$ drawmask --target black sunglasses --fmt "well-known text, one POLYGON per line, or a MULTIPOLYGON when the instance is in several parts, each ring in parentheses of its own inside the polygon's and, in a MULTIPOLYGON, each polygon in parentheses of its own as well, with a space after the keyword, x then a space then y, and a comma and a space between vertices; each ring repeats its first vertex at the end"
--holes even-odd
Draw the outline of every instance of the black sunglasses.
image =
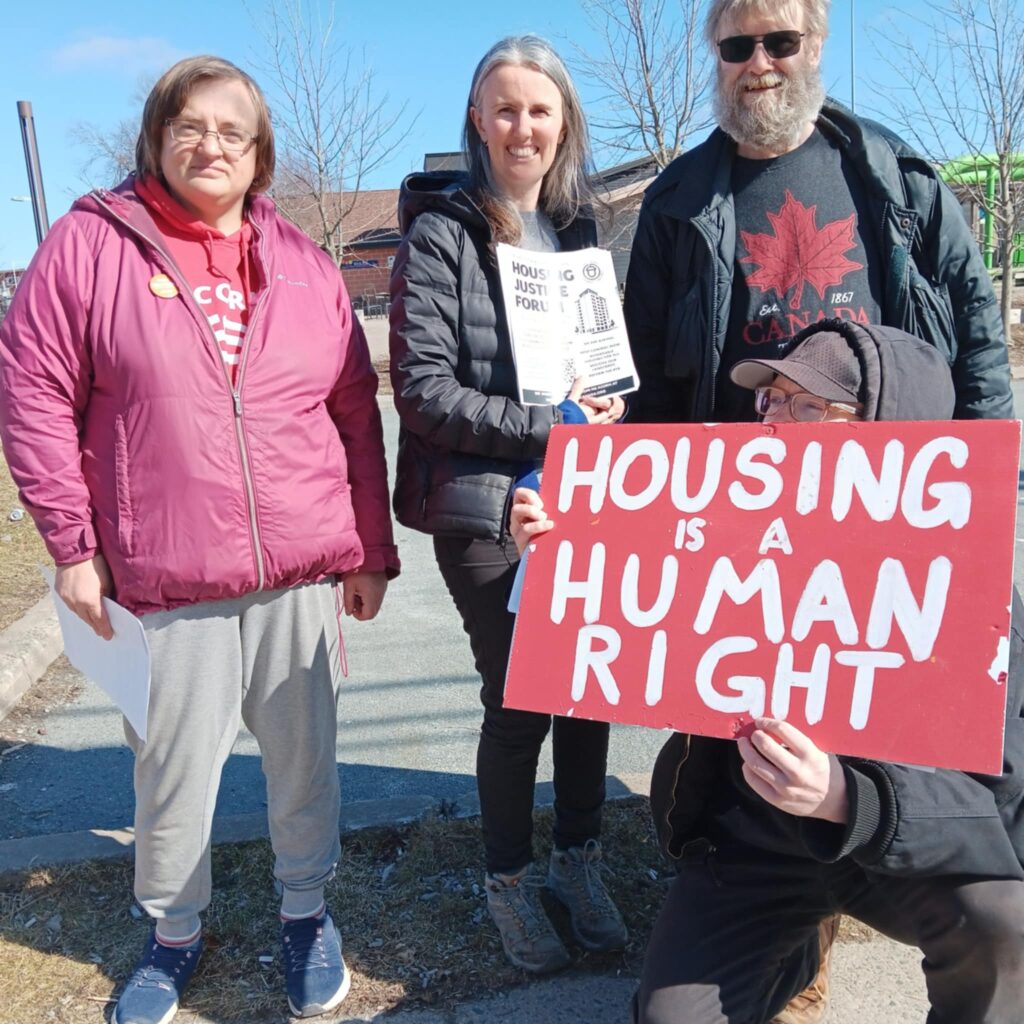
POLYGON ((801 46, 801 40, 805 34, 794 30, 780 30, 757 36, 749 35, 737 35, 720 40, 718 46, 721 58, 726 63, 745 63, 753 56, 758 42, 762 43, 768 56, 773 59, 785 59, 798 53, 801 46))

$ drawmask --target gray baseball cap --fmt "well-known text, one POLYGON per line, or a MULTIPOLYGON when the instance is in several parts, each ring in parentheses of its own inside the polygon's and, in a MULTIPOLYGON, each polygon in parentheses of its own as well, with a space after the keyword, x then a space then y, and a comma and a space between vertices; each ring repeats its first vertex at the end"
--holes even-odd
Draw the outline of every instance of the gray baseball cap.
POLYGON ((791 351, 785 358, 777 360, 746 359, 735 364, 730 372, 731 379, 740 386, 752 390, 771 383, 776 374, 784 376, 805 391, 829 401, 858 403, 862 377, 861 368, 857 355, 843 336, 833 331, 821 331, 813 334, 791 351))

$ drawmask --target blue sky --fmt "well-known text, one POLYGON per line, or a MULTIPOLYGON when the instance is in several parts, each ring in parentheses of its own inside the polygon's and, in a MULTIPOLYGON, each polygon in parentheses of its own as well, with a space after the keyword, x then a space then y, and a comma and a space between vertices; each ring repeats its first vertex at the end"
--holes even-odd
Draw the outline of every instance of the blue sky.
MULTIPOLYGON (((0 266, 25 265, 35 248, 31 205, 9 200, 29 193, 16 110, 17 99, 33 102, 50 221, 66 211, 74 197, 85 190, 81 171, 85 156, 69 137, 76 122, 110 126, 138 111, 138 80, 155 75, 182 56, 204 51, 251 67, 260 42, 242 0, 163 2, 82 0, 19 0, 3 5, 4 60, 0 63, 0 266)), ((498 37, 527 30, 547 36, 567 56, 572 42, 596 46, 575 0, 517 0, 506 5, 458 0, 433 5, 418 0, 382 0, 375 4, 338 4, 344 39, 365 52, 377 75, 378 85, 394 99, 407 98, 420 116, 393 160, 367 183, 369 187, 396 187, 404 174, 422 166, 423 152, 458 149, 461 114, 472 70, 480 56, 498 37)), ((891 76, 861 29, 884 24, 896 8, 889 0, 856 0, 858 109, 877 102, 868 95, 869 84, 891 76)), ((825 83, 837 98, 850 102, 850 0, 835 0, 824 62, 825 83)), ((930 8, 921 0, 904 0, 899 21, 930 8)), ((584 104, 594 103, 595 94, 583 87, 584 104)))

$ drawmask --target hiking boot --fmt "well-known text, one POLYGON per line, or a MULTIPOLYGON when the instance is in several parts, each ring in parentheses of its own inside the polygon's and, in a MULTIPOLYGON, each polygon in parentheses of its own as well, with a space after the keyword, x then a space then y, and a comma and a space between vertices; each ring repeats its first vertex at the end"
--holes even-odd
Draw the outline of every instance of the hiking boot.
POLYGON ((150 936, 132 975, 126 984, 118 1000, 111 1019, 112 1024, 167 1024, 177 1013, 180 999, 200 959, 203 944, 201 936, 189 945, 177 947, 166 946, 156 941, 155 930, 150 936))
POLYGON ((825 1019, 829 1001, 829 973, 831 952, 841 919, 841 915, 834 915, 820 922, 818 932, 820 959, 818 973, 810 985, 792 998, 786 1006, 769 1024, 818 1024, 825 1019))
POLYGON ((628 939, 628 931, 619 912, 606 888, 599 871, 603 870, 601 844, 596 840, 590 839, 583 848, 573 847, 566 851, 553 850, 551 855, 547 883, 553 894, 568 909, 573 932, 578 942, 587 950, 604 952, 623 949, 628 939))
POLYGON ((544 878, 534 871, 531 864, 512 876, 487 874, 485 881, 488 910, 498 929, 506 956, 514 965, 530 972, 539 974, 552 972, 567 966, 570 961, 568 951, 554 930, 541 902, 540 895, 545 886, 544 878))
POLYGON ((318 917, 283 921, 281 932, 287 997, 290 1010, 296 1017, 311 1017, 327 1012, 340 1004, 349 991, 351 976, 343 959, 341 939, 329 913, 325 912, 318 917))

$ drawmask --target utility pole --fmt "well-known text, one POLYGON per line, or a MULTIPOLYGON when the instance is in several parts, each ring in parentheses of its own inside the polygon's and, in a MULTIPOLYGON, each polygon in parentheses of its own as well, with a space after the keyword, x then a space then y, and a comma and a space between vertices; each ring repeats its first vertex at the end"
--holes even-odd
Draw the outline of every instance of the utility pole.
POLYGON ((22 138, 36 230, 37 243, 41 244, 49 229, 49 224, 39 158, 31 102, 18 100, 17 105, 22 138))
POLYGON ((851 111, 855 113, 855 23, 855 0, 850 0, 850 55, 851 77, 850 83, 851 91, 851 111))

